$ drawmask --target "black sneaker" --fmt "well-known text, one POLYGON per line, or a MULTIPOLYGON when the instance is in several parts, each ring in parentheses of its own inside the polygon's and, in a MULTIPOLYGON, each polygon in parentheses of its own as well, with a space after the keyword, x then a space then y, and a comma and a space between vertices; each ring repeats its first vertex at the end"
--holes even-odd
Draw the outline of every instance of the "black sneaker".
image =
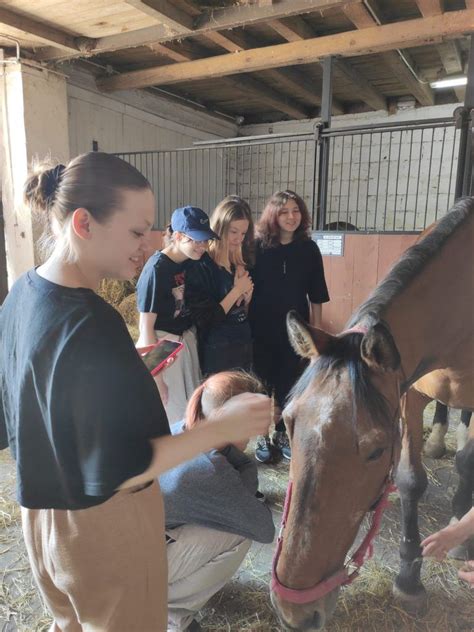
POLYGON ((280 451, 283 457, 288 460, 291 460, 291 450, 288 437, 285 431, 275 431, 272 438, 273 444, 276 449, 280 451))
POLYGON ((266 502, 266 498, 264 494, 258 490, 257 491, 255 494, 256 499, 263 503, 266 502))
POLYGON ((269 436, 259 436, 257 439, 255 451, 255 457, 259 462, 263 463, 267 463, 271 461, 273 456, 273 450, 271 442, 269 436))

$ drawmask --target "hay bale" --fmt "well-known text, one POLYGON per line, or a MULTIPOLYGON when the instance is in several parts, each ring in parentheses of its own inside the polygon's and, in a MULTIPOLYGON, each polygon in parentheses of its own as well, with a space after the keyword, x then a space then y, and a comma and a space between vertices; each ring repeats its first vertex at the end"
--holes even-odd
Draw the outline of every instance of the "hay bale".
POLYGON ((133 293, 124 298, 119 304, 116 308, 122 316, 124 320, 127 325, 133 327, 138 328, 139 314, 137 308, 136 299, 136 295, 137 294, 133 293))
POLYGON ((122 281, 114 279, 105 279, 101 281, 98 291, 99 296, 115 307, 117 307, 130 295, 135 293, 135 289, 136 281, 122 281))

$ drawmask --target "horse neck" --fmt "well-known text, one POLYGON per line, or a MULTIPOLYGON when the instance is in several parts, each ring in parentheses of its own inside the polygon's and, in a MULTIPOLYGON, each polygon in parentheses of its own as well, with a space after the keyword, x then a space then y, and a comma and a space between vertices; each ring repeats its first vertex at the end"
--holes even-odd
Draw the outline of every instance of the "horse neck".
POLYGON ((472 291, 472 230, 458 230, 445 243, 443 247, 409 284, 381 311, 380 316, 389 326, 400 354, 405 379, 412 382, 435 369, 445 367, 447 361, 461 349, 468 335, 468 318, 473 300, 472 291))

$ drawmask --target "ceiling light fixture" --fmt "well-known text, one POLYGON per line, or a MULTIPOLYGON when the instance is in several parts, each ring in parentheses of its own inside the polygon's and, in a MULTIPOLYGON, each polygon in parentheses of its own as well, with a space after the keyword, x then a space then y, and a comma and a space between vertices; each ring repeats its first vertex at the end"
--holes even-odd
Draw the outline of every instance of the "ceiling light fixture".
POLYGON ((435 89, 441 89, 462 86, 467 84, 467 76, 459 76, 457 77, 449 77, 444 79, 431 82, 430 86, 435 89))

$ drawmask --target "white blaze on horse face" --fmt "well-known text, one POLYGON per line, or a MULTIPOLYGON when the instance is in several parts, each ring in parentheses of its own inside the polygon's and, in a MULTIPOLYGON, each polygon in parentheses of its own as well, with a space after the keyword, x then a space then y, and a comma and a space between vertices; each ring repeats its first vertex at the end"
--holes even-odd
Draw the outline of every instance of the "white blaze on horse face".
POLYGON ((316 434, 321 438, 323 427, 330 423, 334 416, 334 397, 326 395, 319 395, 316 402, 315 402, 317 410, 317 422, 313 425, 313 429, 316 434))

